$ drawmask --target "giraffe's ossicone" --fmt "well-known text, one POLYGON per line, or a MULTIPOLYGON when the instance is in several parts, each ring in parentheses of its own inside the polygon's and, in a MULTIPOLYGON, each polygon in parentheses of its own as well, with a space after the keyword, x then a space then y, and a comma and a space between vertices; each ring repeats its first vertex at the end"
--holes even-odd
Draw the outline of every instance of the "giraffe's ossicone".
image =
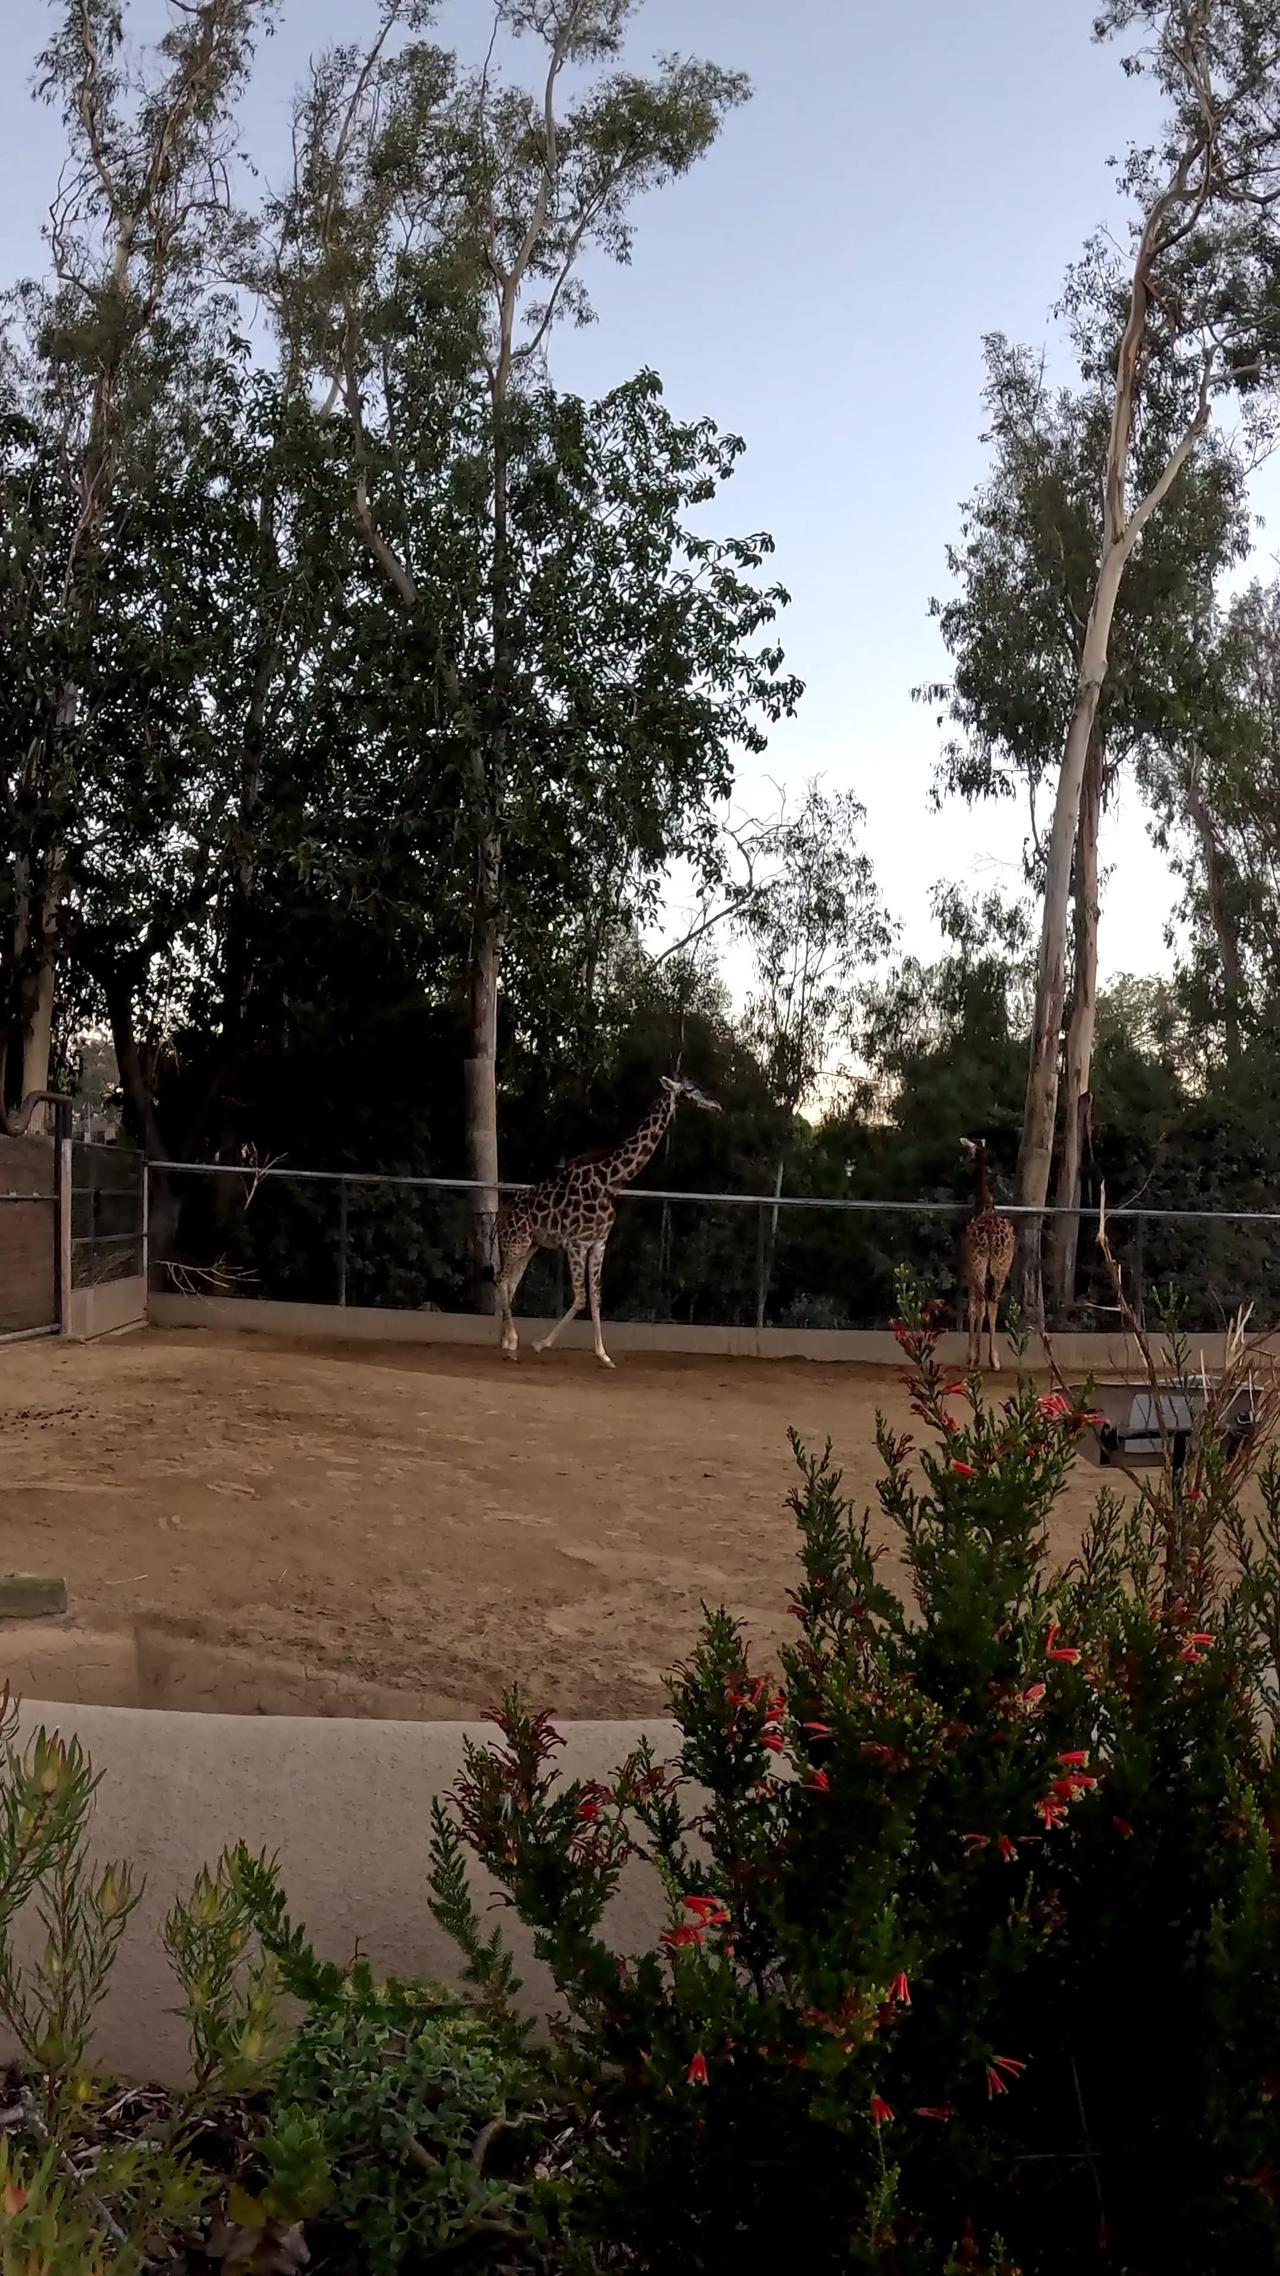
POLYGON ((632 1182, 652 1158, 682 1099, 707 1111, 720 1112, 719 1103, 684 1076, 662 1077, 659 1097, 635 1131, 614 1148, 575 1157, 550 1177, 512 1198, 500 1213, 498 1229, 499 1258, 496 1282, 503 1354, 517 1360, 519 1344, 513 1312, 514 1299, 535 1247, 562 1249, 568 1257, 573 1297, 567 1314, 533 1349, 546 1350, 581 1309, 589 1295, 596 1358, 607 1367, 614 1366, 603 1344, 600 1315, 601 1276, 604 1253, 616 1213, 613 1196, 632 1182))

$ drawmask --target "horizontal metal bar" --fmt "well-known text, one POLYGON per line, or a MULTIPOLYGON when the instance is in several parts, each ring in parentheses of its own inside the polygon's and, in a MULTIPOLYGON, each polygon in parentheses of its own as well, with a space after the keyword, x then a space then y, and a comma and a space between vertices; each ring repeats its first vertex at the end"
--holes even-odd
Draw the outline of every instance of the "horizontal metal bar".
POLYGON ((0 1345, 5 1345, 59 1336, 61 1331, 57 1322, 48 1325, 27 1329, 0 1333, 0 1345))
POLYGON ((136 1244, 141 1238, 141 1224, 130 1232, 112 1235, 106 1234, 72 1235, 71 1247, 97 1247, 111 1245, 136 1244))
MULTIPOLYGON (((617 1189, 617 1200, 660 1201, 713 1206, 920 1215, 969 1215, 973 1203, 763 1194, 719 1193, 634 1187, 617 1189)), ((239 1177, 254 1184, 270 1180, 441 1191, 519 1193, 531 1190, 533 1181, 485 1180, 278 1168, 256 1170, 243 1165, 154 1161, 146 1168, 176 1174, 239 1177)), ((1280 1211, 1182 1210, 1130 1205, 1107 1208, 1106 1222, 1131 1219, 1186 1222, 1280 1223, 1280 1211)), ((1037 1206, 999 1203, 1000 1213, 1012 1217, 1072 1217, 1087 1223, 1097 1219, 1096 1207, 1037 1206)))
POLYGON ((52 1206, 57 1198, 48 1192, 32 1192, 0 1191, 0 1203, 23 1203, 28 1204, 38 1202, 52 1206))

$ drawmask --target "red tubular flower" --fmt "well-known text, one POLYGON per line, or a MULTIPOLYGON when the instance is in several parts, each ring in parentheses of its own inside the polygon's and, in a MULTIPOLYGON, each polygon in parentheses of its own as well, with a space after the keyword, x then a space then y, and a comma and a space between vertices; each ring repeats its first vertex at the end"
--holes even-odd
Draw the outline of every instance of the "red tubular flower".
POLYGON ((1046 1829, 1051 1830, 1061 1825, 1065 1821, 1066 1805, 1051 1794, 1039 1799, 1034 1806, 1046 1829))
POLYGON ((871 2095, 871 2115, 878 2130, 883 2124, 894 2122, 894 2112, 890 2105, 877 2093, 871 2095))
POLYGON ((937 2106, 918 2106, 915 2114, 923 2118, 945 2123, 953 2117, 954 2113, 952 2104, 947 2103, 937 2106))
POLYGON ((1215 1638, 1211 1632, 1197 1631, 1199 1632, 1190 1632, 1186 1640, 1191 1645, 1204 1648, 1212 1647, 1215 1642, 1215 1638))
POLYGON ((667 1949, 672 1952, 702 1945, 703 1929, 699 1926, 689 1923, 682 1923, 663 1934, 660 1940, 667 1949))
POLYGON ((1126 1839, 1130 1838, 1133 1833, 1132 1824, 1125 1817, 1115 1816, 1112 1821, 1113 1828, 1120 1837, 1126 1839))
POLYGON ((1097 1428, 1103 1427, 1107 1419, 1104 1413, 1096 1410, 1080 1411, 1074 1419, 1079 1425, 1097 1428))
POLYGON ((1008 2089, 998 2071, 989 2064, 985 2071, 988 2099, 992 2099, 996 2096, 1007 2094, 1008 2089))
POLYGON ((990 1837, 985 1834, 976 1832, 963 1833, 960 1837, 968 1847, 968 1851, 971 1856, 989 1845, 990 1837))
POLYGON ((1056 1624, 1050 1626, 1046 1634, 1045 1649, 1048 1658, 1057 1662, 1068 1664, 1077 1664, 1082 1656, 1078 1647, 1057 1645, 1059 1630, 1056 1624))
POLYGON ((962 1379, 955 1379, 942 1387, 942 1396, 948 1397, 963 1394, 967 1387, 966 1382, 962 1379))
POLYGON ((1017 1847, 1015 1841, 1003 1833, 999 1838, 998 1843, 1002 1859, 1006 1862, 1013 1861, 1017 1854, 1017 1847))
POLYGON ((905 1972, 899 1971, 893 1978, 889 1991, 889 1999, 905 2006, 912 2005, 908 1978, 905 1972))
POLYGON ((992 2057, 992 2062, 996 2069, 1015 2077, 1021 2074, 1027 2068, 1025 2060, 997 2056, 992 2057))
POLYGON ((830 1792, 830 1781, 827 1773, 819 1769, 813 1771, 810 1776, 805 1782, 806 1790, 814 1791, 824 1795, 830 1792))
POLYGON ((1087 1750, 1071 1750, 1059 1752, 1057 1759, 1063 1766, 1078 1768, 1082 1768, 1088 1763, 1089 1755, 1087 1750))
POLYGON ((728 1911, 721 1901, 705 1895, 686 1895, 683 1901, 686 1908, 695 1914, 704 1927, 717 1927, 725 1925, 729 1918, 728 1911))
POLYGON ((1067 1415, 1070 1410, 1068 1401, 1059 1393, 1054 1392, 1041 1397, 1038 1402, 1038 1412, 1047 1419, 1055 1420, 1067 1415))
POLYGON ((708 2082, 708 2066, 704 2055, 700 2050, 694 2056, 689 2066, 687 2077, 690 2085, 705 2086, 708 2082))
POLYGON ((807 1721, 801 1726, 805 1731, 818 1736, 828 1737, 832 1736, 830 1726, 818 1721, 807 1721))
POLYGON ((577 1814, 579 1821, 588 1822, 593 1822, 599 1818, 599 1802, 591 1797, 587 1797, 579 1803, 577 1814))
POLYGON ((1050 1794, 1062 1802, 1069 1803, 1080 1793, 1096 1787, 1097 1779, 1087 1774, 1078 1772, 1071 1772, 1062 1777, 1051 1781, 1050 1794))
POLYGON ((1024 1702, 1030 1705, 1038 1704, 1044 1697, 1046 1692, 1046 1686, 1041 1682, 1036 1682, 1022 1692, 1021 1697, 1024 1702))
POLYGON ((976 1476, 977 1472, 974 1466, 964 1461, 956 1459, 951 1462, 950 1467, 955 1474, 971 1478, 976 1476))
POLYGON ((784 1749, 785 1742, 781 1733, 766 1730, 759 1733, 759 1743, 770 1752, 781 1753, 784 1749))

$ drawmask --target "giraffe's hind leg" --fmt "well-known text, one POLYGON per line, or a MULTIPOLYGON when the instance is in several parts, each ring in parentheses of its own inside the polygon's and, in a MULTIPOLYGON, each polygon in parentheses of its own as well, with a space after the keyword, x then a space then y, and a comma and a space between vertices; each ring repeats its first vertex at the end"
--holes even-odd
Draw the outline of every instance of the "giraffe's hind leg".
POLYGON ((590 1306, 594 1337, 595 1356, 605 1366, 612 1369, 615 1364, 609 1356, 603 1343, 600 1313, 600 1302, 602 1267, 606 1243, 604 1238, 592 1243, 588 1256, 590 1306))
POLYGON ((981 1363, 981 1299, 977 1289, 970 1282, 967 1292, 966 1324, 967 1328, 967 1365, 970 1372, 977 1370, 981 1363))
POLYGON ((1011 1257, 1002 1268, 990 1273, 988 1280, 987 1322, 990 1364, 994 1371, 1000 1371, 1000 1362, 996 1347, 996 1338, 999 1332, 999 1306, 1007 1284, 1012 1263, 1011 1257))
POLYGON ((583 1308, 585 1300, 585 1289, 587 1252, 585 1246, 575 1244, 566 1248, 571 1277, 572 1299, 569 1309, 560 1321, 544 1337, 534 1344, 533 1349, 537 1352, 545 1351, 554 1344, 563 1330, 583 1308))
POLYGON ((501 1322, 501 1346, 504 1356, 513 1360, 518 1359, 518 1336, 513 1315, 514 1299, 532 1255, 533 1241, 521 1239, 513 1242, 502 1254, 496 1285, 496 1294, 501 1322))

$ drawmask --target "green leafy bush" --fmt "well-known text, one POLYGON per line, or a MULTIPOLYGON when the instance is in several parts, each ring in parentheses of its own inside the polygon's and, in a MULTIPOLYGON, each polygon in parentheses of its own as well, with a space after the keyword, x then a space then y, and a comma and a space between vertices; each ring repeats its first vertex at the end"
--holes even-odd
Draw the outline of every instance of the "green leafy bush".
POLYGON ((302 2019, 277 2072, 267 2133, 258 2147, 268 2180, 263 2207, 278 2220, 314 2216, 349 2239, 353 2265, 376 2276, 435 2263, 509 2268, 539 2265, 557 2230, 561 2189, 547 2162, 549 2069, 527 2051, 528 2028, 506 2017, 492 2019, 438 1985, 377 1980, 363 1960, 346 1969, 318 1960, 302 1928, 290 1920, 275 1867, 241 1853, 235 1867, 263 1944, 285 1990, 303 2005, 302 2019))
POLYGON ((880 1427, 881 1501, 911 1586, 909 1607, 881 1580, 868 1522, 851 1511, 830 1458, 797 1451, 800 1570, 780 1676, 753 1668, 746 1636, 725 1610, 711 1614, 672 1695, 683 1743, 672 1766, 641 1748, 605 1787, 557 1780, 551 1723, 508 1698, 501 1747, 472 1746, 450 1807, 435 1818, 434 1901, 494 2012, 508 2004, 514 1980, 500 1944, 481 1935, 462 1868, 473 1851, 527 1924, 562 1993, 565 2085, 594 2112, 575 2217, 600 2243, 656 2274, 772 2265, 934 2276, 950 2265, 1068 2276, 1084 2270, 1251 2276, 1280 2264, 1278 1803, 1268 1718, 1280 1628, 1280 1466, 1264 1465, 1260 1525, 1240 1517, 1244 1467, 1211 1428, 1185 1471, 1165 1467, 1124 1509, 1105 1491, 1079 1556, 1065 1574, 1049 1566, 1045 1535, 1089 1411, 1027 1379, 1002 1406, 939 1367, 935 1327, 917 1312, 900 1326, 922 1443, 880 1427), (657 1867, 671 1906, 660 1947, 631 1960, 610 1943, 605 1910, 633 1856, 657 1867))
POLYGON ((521 2103, 532 2091, 528 2070, 503 2054, 485 2024, 445 1994, 422 1986, 378 1985, 359 1967, 339 2000, 310 2012, 285 2060, 278 2084, 274 2133, 309 2139, 328 2176, 331 2205, 360 2241, 362 2266, 381 2276, 471 2243, 517 2238, 527 2234, 526 2193, 514 2179, 496 2178, 488 2163, 506 2134, 521 2131, 521 2103))

